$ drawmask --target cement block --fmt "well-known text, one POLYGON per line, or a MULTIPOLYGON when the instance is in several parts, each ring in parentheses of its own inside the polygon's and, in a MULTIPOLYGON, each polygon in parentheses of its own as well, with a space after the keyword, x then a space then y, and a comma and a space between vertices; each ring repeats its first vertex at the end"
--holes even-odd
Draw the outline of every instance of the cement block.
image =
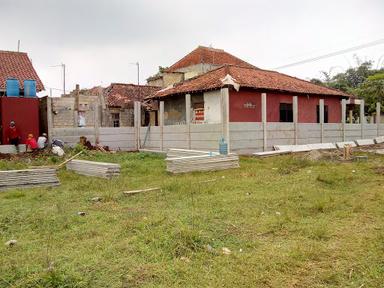
MULTIPOLYGON (((16 148, 14 145, 0 145, 0 153, 9 154, 15 154, 17 153, 16 148)), ((24 144, 20 144, 19 147, 19 152, 26 152, 26 145, 24 144)))
POLYGON ((278 151, 273 151, 257 152, 253 153, 254 156, 261 157, 267 157, 281 155, 290 153, 290 151, 280 151, 276 150, 278 151))
POLYGON ((355 139, 355 143, 359 146, 374 145, 375 143, 373 139, 357 139, 356 141, 355 139))
POLYGON ((315 150, 332 149, 336 149, 336 145, 333 143, 316 143, 314 144, 307 144, 307 145, 311 150, 315 150))
POLYGON ((357 147, 356 143, 352 141, 347 141, 343 142, 338 142, 336 143, 336 147, 340 149, 343 149, 345 145, 350 145, 352 147, 357 147))
POLYGON ((382 136, 374 138, 374 142, 377 144, 384 143, 384 136, 382 136))
POLYGON ((299 152, 303 152, 310 151, 311 150, 308 145, 274 145, 273 148, 277 151, 299 152))

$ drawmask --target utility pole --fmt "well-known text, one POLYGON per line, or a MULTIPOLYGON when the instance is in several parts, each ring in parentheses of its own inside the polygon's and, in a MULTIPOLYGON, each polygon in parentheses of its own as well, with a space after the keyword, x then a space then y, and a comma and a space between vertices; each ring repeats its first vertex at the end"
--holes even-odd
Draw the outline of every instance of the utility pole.
POLYGON ((62 63, 63 73, 63 95, 67 94, 66 93, 66 89, 65 85, 66 79, 66 73, 65 75, 66 71, 66 67, 65 64, 62 63))
POLYGON ((137 67, 137 79, 138 83, 136 84, 140 85, 140 67, 139 62, 136 63, 137 67))
POLYGON ((129 63, 132 65, 136 65, 137 67, 137 78, 138 92, 138 96, 136 97, 137 99, 135 100, 140 101, 141 101, 140 94, 141 94, 140 91, 140 86, 139 88, 140 82, 140 66, 139 62, 135 62, 137 63, 129 63))
POLYGON ((59 65, 49 66, 50 67, 62 67, 63 79, 63 95, 67 94, 66 93, 66 65, 63 63, 59 65))

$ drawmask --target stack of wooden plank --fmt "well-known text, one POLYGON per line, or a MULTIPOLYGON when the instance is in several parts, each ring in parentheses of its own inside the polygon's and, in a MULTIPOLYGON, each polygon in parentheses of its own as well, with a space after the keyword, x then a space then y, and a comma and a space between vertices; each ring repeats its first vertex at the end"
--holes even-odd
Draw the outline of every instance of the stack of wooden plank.
POLYGON ((174 148, 170 148, 167 152, 167 158, 186 157, 190 156, 209 155, 219 155, 219 153, 217 152, 204 151, 196 150, 178 149, 174 148))
POLYGON ((6 171, 0 171, 0 191, 2 190, 16 188, 26 188, 42 186, 56 186, 60 184, 56 174, 56 168, 40 168, 38 169, 12 170, 6 171))
POLYGON ((120 176, 120 165, 118 164, 112 163, 98 162, 82 160, 72 160, 66 164, 66 168, 75 172, 82 175, 98 177, 105 178, 109 179, 115 176, 120 176))
POLYGON ((239 159, 238 155, 234 154, 224 155, 217 154, 213 155, 202 155, 181 157, 167 158, 166 161, 167 167, 167 171, 173 173, 183 173, 195 171, 211 171, 228 169, 235 168, 239 168, 239 159))

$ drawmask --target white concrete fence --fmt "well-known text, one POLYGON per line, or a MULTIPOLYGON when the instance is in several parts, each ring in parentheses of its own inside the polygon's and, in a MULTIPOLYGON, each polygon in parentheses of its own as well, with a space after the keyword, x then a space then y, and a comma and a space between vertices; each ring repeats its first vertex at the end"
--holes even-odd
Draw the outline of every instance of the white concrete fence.
MULTIPOLYGON (((79 142, 79 137, 84 136, 94 144, 96 139, 102 145, 108 146, 113 150, 135 151, 141 148, 157 150, 165 150, 169 148, 178 148, 204 150, 218 150, 219 140, 223 137, 228 144, 231 151, 245 154, 253 152, 273 150, 273 145, 286 145, 320 143, 331 143, 384 136, 384 123, 380 124, 380 106, 378 102, 376 113, 376 123, 372 124, 365 123, 351 124, 346 124, 346 100, 341 101, 342 123, 324 123, 324 100, 319 100, 320 112, 320 123, 298 123, 298 113, 297 96, 293 96, 293 123, 272 122, 268 123, 266 115, 267 111, 267 98, 265 93, 262 94, 262 122, 229 122, 228 88, 223 88, 221 92, 221 119, 221 123, 213 124, 191 124, 190 95, 186 94, 186 102, 187 120, 185 125, 164 125, 164 102, 160 102, 159 117, 159 126, 145 127, 140 127, 140 103, 136 102, 134 108, 135 114, 134 127, 124 127, 114 128, 110 127, 78 128, 51 128, 51 137, 60 139, 71 146, 79 142)), ((364 119, 364 100, 360 105, 360 119, 364 119)))

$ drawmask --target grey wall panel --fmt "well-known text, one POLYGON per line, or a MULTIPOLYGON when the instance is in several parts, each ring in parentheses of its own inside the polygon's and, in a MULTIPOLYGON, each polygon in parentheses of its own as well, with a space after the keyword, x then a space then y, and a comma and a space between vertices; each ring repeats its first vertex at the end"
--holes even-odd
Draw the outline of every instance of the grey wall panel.
POLYGON ((263 138, 263 132, 261 131, 232 131, 231 130, 230 135, 231 142, 237 140, 262 140, 263 138))
POLYGON ((294 131, 276 131, 271 130, 267 131, 267 141, 269 141, 269 139, 294 139, 294 131))
POLYGON ((289 130, 294 130, 294 123, 286 123, 274 122, 271 122, 267 123, 267 129, 270 130, 284 131, 289 130))
POLYGON ((236 131, 261 131, 263 127, 262 128, 262 124, 259 122, 232 122, 228 125, 230 125, 230 128, 231 132, 236 131))

